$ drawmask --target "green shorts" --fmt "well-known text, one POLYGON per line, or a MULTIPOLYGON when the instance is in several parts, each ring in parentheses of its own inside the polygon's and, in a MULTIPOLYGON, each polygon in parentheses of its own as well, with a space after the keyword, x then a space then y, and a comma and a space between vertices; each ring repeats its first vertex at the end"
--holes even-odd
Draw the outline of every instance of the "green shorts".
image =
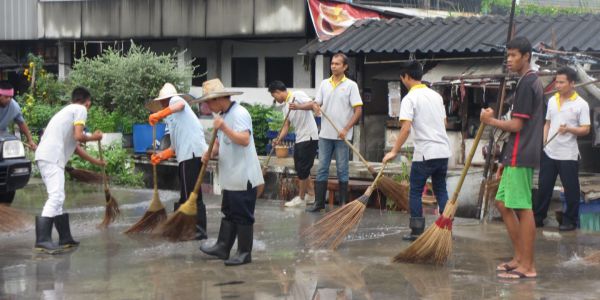
POLYGON ((496 200, 499 201, 504 202, 505 207, 513 209, 532 209, 532 194, 533 172, 533 168, 525 167, 505 167, 503 171, 501 179, 496 196, 496 200))

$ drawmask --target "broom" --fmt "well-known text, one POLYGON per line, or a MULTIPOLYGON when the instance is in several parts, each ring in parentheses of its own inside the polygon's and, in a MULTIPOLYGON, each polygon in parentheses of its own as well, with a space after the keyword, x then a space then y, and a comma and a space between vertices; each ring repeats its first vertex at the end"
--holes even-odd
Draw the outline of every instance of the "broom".
POLYGON ((442 215, 436 220, 435 225, 431 226, 416 240, 407 248, 398 254, 393 258, 393 262, 420 263, 428 263, 441 264, 445 263, 451 252, 452 248, 452 224, 457 207, 457 201, 459 193, 468 171, 480 140, 486 126, 482 123, 478 130, 458 183, 451 200, 447 204, 442 215))
POLYGON ((66 166, 65 169, 70 176, 76 180, 79 181, 87 183, 102 183, 103 181, 103 175, 96 172, 91 171, 82 169, 77 169, 70 166, 66 166))
MULTIPOLYGON (((268 155, 264 166, 262 167, 262 171, 263 177, 266 176, 266 173, 272 156, 275 151, 275 147, 272 147, 271 150, 268 155)), ((288 107, 288 111, 284 119, 283 123, 282 128, 280 128, 278 132, 277 137, 280 135, 283 128, 289 117, 291 111, 288 107)), ((264 185, 265 184, 261 185, 257 188, 257 198, 261 197, 264 191, 264 185)), ((296 98, 294 98, 291 103, 294 103, 295 99, 296 98)))
MULTIPOLYGON (((152 166, 153 170, 153 196, 149 207, 141 219, 124 232, 126 234, 146 232, 152 231, 156 226, 167 218, 166 210, 164 206, 161 202, 159 197, 157 179, 157 166, 153 164, 152 166)), ((153 150, 156 149, 156 128, 157 127, 153 126, 153 150)))
MULTIPOLYGON (((386 197, 395 201, 399 207, 403 210, 408 210, 409 206, 408 192, 407 188, 394 180, 386 176, 382 176, 378 185, 378 189, 383 192, 386 197)), ((377 172, 373 168, 360 153, 348 140, 344 139, 344 141, 350 148, 359 158, 361 161, 367 168, 374 178, 377 176, 377 172)), ((340 131, 338 129, 331 119, 321 110, 321 114, 323 115, 336 131, 339 134, 340 131)))
POLYGON ((372 183, 360 197, 337 209, 328 213, 320 220, 306 229, 302 234, 310 240, 308 244, 312 247, 327 247, 334 251, 343 241, 347 235, 362 219, 368 200, 382 177, 383 171, 385 167, 385 162, 372 183))
POLYGON ((16 231, 27 226, 31 223, 31 217, 26 214, 22 211, 14 208, 8 207, 10 206, 0 204, 0 232, 9 232, 16 231))
MULTIPOLYGON (((104 187, 105 199, 106 202, 105 207, 105 212, 103 220, 97 227, 103 228, 107 228, 110 223, 113 223, 120 214, 119 206, 115 198, 111 195, 108 184, 108 179, 106 173, 106 169, 105 165, 102 165, 102 171, 104 187)), ((98 141, 98 148, 100 160, 103 160, 103 152, 102 148, 101 141, 98 141)))
MULTIPOLYGON (((208 164, 208 163, 203 163, 198 177, 195 183, 194 189, 185 202, 181 205, 179 207, 175 213, 169 216, 165 222, 159 228, 157 233, 171 241, 183 241, 192 239, 196 231, 196 224, 197 206, 196 202, 198 195, 201 191, 201 184, 208 164)), ((217 135, 217 129, 213 129, 212 137, 207 152, 211 154, 217 135)))
POLYGON ((585 257, 584 256, 584 261, 591 264, 600 264, 600 251, 594 251, 596 252, 591 252, 593 253, 589 255, 585 257))

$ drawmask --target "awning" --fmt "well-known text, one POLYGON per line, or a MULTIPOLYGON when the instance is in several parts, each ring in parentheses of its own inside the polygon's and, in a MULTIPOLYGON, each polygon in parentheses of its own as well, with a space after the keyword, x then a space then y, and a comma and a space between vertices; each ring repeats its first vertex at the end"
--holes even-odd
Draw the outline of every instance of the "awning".
POLYGON ((495 74, 502 74, 502 66, 501 62, 441 62, 425 74, 424 75, 422 80, 432 84, 440 83, 449 81, 442 81, 442 76, 461 76, 472 75, 495 74))

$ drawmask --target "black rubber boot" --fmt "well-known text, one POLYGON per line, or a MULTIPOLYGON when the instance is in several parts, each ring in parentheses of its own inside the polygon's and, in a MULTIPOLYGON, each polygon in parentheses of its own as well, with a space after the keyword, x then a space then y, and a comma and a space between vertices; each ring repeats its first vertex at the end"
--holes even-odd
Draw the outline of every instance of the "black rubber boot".
POLYGON ((318 212, 321 210, 325 209, 325 197, 327 190, 327 181, 317 181, 316 180, 314 190, 315 188, 315 201, 313 205, 313 206, 306 208, 305 212, 318 212))
POLYGON ((207 230, 206 232, 207 224, 206 209, 204 204, 202 200, 201 199, 197 199, 197 214, 196 233, 195 240, 202 240, 207 239, 207 230))
POLYGON ((342 206, 348 203, 348 182, 339 182, 339 195, 338 197, 340 206, 342 206))
POLYGON ((34 251, 43 253, 52 254, 56 254, 60 253, 62 249, 52 242, 52 237, 51 237, 53 225, 54 218, 36 216, 36 242, 34 247, 34 251))
POLYGON ((71 231, 70 232, 69 214, 65 213, 54 218, 54 224, 58 233, 59 237, 59 246, 62 248, 66 248, 77 247, 80 243, 72 238, 71 231))
POLYGON ((230 259, 227 260, 223 263, 227 266, 234 266, 246 264, 252 262, 251 255, 253 244, 253 225, 242 225, 236 224, 236 228, 238 244, 238 247, 236 255, 230 259))
POLYGON ((177 202, 174 202, 174 207, 173 212, 176 212, 181 204, 177 202))
POLYGON ((425 225, 425 218, 421 217, 416 217, 412 218, 412 216, 410 219, 409 226, 411 229, 411 233, 403 237, 403 240, 408 241, 413 241, 417 239, 424 231, 425 225))
POLYGON ((200 246, 200 250, 206 254, 217 257, 220 259, 225 260, 229 258, 230 252, 231 249, 235 240, 236 232, 236 225, 230 221, 223 219, 222 218, 219 233, 217 241, 214 245, 210 246, 204 244, 200 246))

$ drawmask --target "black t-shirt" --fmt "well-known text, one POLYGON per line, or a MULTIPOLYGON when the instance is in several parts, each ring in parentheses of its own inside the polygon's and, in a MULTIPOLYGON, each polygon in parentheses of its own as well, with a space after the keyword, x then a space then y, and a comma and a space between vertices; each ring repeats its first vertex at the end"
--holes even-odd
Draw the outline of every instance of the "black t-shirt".
POLYGON ((543 128, 545 121, 545 103, 543 97, 543 86, 536 73, 530 71, 522 77, 517 85, 512 106, 512 118, 521 118, 524 122, 523 128, 518 132, 510 134, 509 140, 503 158, 503 163, 505 166, 538 168, 543 142, 543 128))

